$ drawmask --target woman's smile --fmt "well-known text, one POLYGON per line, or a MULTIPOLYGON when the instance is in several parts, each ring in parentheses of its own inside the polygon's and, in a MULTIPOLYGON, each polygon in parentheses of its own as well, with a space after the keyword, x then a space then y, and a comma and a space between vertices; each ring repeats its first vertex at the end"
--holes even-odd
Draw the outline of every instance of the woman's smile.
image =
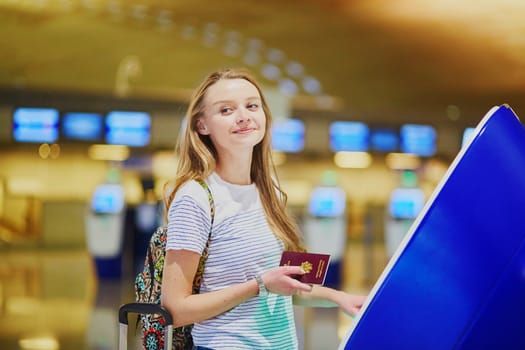
POLYGON ((257 130, 255 129, 257 128, 242 128, 240 129, 234 130, 233 133, 236 134, 245 134, 250 133, 257 130))

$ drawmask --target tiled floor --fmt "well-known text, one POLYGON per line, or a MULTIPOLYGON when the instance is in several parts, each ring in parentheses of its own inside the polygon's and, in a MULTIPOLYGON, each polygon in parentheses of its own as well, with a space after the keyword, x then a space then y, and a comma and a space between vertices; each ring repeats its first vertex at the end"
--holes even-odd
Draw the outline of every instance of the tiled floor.
MULTIPOLYGON (((120 304, 134 300, 133 292, 132 273, 124 272, 122 280, 97 280, 91 259, 86 251, 43 251, 32 249, 12 250, 0 250, 0 349, 46 350, 117 349, 119 332, 117 311, 120 304)), ((336 309, 306 309, 296 306, 296 315, 300 342, 303 349, 335 349, 353 320, 336 309)), ((367 247, 357 243, 351 243, 348 247, 344 268, 343 288, 353 293, 367 293, 387 262, 381 246, 367 247)), ((137 348, 133 343, 133 322, 130 322, 130 349, 137 348)))

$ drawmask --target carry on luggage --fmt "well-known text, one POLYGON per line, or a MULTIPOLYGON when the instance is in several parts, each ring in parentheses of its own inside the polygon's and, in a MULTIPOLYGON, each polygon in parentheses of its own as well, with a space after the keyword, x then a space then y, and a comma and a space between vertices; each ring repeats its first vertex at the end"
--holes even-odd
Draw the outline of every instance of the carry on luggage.
POLYGON ((164 350, 168 350, 172 349, 173 323, 173 319, 170 313, 163 307, 159 304, 147 303, 129 303, 122 305, 119 309, 119 350, 127 350, 128 326, 128 313, 145 314, 158 314, 162 316, 165 322, 165 335, 164 350))

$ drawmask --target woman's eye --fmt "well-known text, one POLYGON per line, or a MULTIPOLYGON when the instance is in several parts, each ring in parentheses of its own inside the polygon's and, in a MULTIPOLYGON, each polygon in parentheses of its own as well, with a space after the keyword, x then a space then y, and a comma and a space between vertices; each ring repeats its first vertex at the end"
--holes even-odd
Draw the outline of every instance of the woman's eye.
POLYGON ((248 109, 253 110, 254 110, 258 109, 259 105, 254 103, 255 104, 250 104, 248 105, 248 109))
POLYGON ((222 108, 221 109, 221 113, 223 114, 227 114, 232 112, 233 110, 232 108, 228 107, 224 107, 222 108))

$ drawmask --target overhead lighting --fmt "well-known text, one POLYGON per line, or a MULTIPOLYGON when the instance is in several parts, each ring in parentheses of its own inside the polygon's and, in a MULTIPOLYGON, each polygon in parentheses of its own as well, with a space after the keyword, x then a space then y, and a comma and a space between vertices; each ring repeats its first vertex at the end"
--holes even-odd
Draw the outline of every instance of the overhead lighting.
POLYGON ((261 72, 264 77, 269 80, 277 80, 280 78, 281 74, 280 68, 273 64, 264 64, 261 72))
POLYGON ((268 50, 267 56, 268 60, 274 63, 279 63, 283 61, 285 57, 284 51, 277 49, 272 48, 268 50))
POLYGON ((44 143, 39 146, 38 151, 39 156, 43 159, 47 159, 50 153, 50 148, 49 144, 45 143, 44 143))
POLYGON ((60 348, 59 343, 55 337, 51 336, 40 336, 42 337, 23 338, 18 341, 19 345, 21 349, 28 350, 57 350, 60 348))
POLYGON ((298 88, 296 83, 292 80, 288 78, 284 78, 279 81, 279 90, 284 94, 290 96, 296 95, 298 91, 298 88))
POLYGON ((307 93, 312 94, 320 94, 322 89, 320 83, 317 79, 313 77, 308 76, 304 78, 302 82, 303 88, 307 93))
POLYGON ((256 50, 261 50, 264 46, 262 40, 253 38, 255 39, 249 39, 247 43, 248 49, 251 50, 258 51, 256 50))
POLYGON ((35 177, 32 178, 28 177, 26 178, 17 176, 9 178, 6 183, 6 192, 13 195, 18 196, 37 196, 44 192, 45 187, 41 178, 35 177))
POLYGON ((146 17, 147 13, 146 15, 147 8, 145 5, 139 4, 135 4, 137 5, 133 5, 131 11, 131 17, 139 21, 144 21, 146 17))
POLYGON ((334 162, 338 167, 343 168, 368 168, 372 162, 372 158, 370 154, 366 152, 354 152, 343 151, 335 153, 334 158, 334 162))
POLYGON ((386 157, 385 161, 388 167, 393 170, 413 170, 419 168, 421 165, 421 161, 419 157, 413 154, 407 153, 389 153, 386 157))
POLYGON ((249 65, 253 66, 259 63, 260 59, 260 55, 258 52, 252 51, 248 51, 246 55, 244 57, 244 62, 249 65))
POLYGON ((304 73, 304 69, 303 65, 298 62, 293 61, 293 62, 288 63, 286 67, 286 71, 288 74, 289 75, 293 77, 299 77, 304 73))
POLYGON ((454 105, 451 104, 446 107, 446 116, 452 121, 456 121, 460 119, 461 113, 461 112, 458 106, 454 105))
POLYGON ((158 151, 153 154, 152 161, 152 172, 155 178, 175 178, 176 173, 178 164, 178 159, 175 154, 171 151, 158 151))
POLYGON ((438 183, 443 178, 446 173, 448 169, 448 164, 447 164, 442 161, 433 159, 430 159, 425 165, 424 174, 426 179, 431 181, 435 183, 438 183))
POLYGON ((61 149, 60 145, 58 144, 52 144, 50 147, 50 155, 51 159, 55 159, 59 157, 61 149))
POLYGON ((123 161, 127 159, 130 154, 130 150, 128 146, 118 145, 108 145, 96 144, 89 147, 88 151, 88 155, 91 159, 96 160, 119 161, 123 161))
POLYGON ((157 22, 160 28, 164 30, 165 30, 171 27, 173 23, 172 22, 172 15, 171 11, 165 10, 161 10, 158 15, 157 18, 157 22))
POLYGON ((241 51, 241 46, 238 41, 234 40, 228 40, 225 45, 223 49, 223 51, 225 55, 230 57, 234 57, 239 55, 241 51))

